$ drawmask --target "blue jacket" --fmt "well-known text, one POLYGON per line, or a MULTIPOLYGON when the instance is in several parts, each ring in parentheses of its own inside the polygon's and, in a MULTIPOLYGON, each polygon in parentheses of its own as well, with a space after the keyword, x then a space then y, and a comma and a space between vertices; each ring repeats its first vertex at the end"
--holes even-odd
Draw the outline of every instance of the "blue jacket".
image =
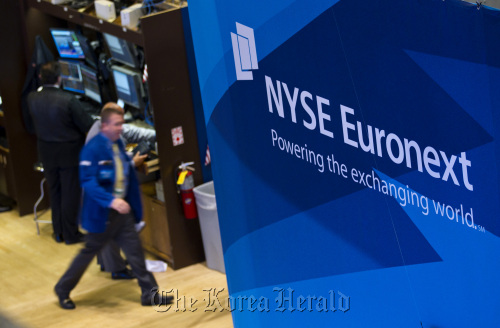
MULTIPOLYGON (((83 200, 81 222, 82 227, 89 232, 96 233, 105 232, 111 203, 114 199, 113 193, 115 176, 112 142, 104 134, 99 134, 88 142, 82 150, 80 154, 80 182, 83 189, 83 200)), ((128 202, 131 207, 137 223, 142 219, 142 207, 140 191, 132 160, 125 153, 123 144, 120 139, 117 143, 122 154, 122 158, 129 166, 127 192, 124 200, 128 202)))

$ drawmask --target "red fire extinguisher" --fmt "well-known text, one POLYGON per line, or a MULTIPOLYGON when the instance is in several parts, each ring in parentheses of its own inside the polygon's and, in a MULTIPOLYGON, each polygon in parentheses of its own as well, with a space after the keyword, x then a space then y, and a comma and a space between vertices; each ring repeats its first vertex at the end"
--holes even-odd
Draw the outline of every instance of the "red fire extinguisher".
POLYGON ((178 167, 177 174, 177 181, 178 191, 180 194, 182 201, 184 215, 186 219, 193 219, 197 217, 197 212, 194 194, 193 192, 194 184, 194 180, 192 171, 195 169, 188 166, 194 164, 194 162, 190 162, 188 163, 183 163, 178 167))

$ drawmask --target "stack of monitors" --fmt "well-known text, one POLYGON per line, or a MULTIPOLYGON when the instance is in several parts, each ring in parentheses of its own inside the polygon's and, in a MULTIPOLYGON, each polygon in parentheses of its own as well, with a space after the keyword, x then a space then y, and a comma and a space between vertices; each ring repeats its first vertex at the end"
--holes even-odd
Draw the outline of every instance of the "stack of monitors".
MULTIPOLYGON (((87 38, 69 29, 58 29, 52 28, 51 32, 60 57, 59 62, 61 66, 62 85, 63 89, 79 94, 83 95, 102 105, 102 97, 97 68, 97 59, 95 54, 92 50, 87 38)), ((117 101, 121 101, 130 106, 141 110, 145 108, 144 98, 145 94, 142 82, 142 76, 138 53, 135 45, 109 34, 103 33, 104 40, 114 63, 111 68, 117 97, 117 101)))
POLYGON ((54 28, 50 30, 60 57, 59 62, 61 68, 62 88, 69 91, 86 96, 99 104, 102 104, 101 90, 98 77, 96 59, 95 53, 91 49, 90 44, 86 38, 72 30, 68 29, 56 29, 54 28))
POLYGON ((145 105, 143 100, 145 93, 142 82, 142 75, 140 71, 140 64, 138 58, 138 54, 135 46, 127 41, 105 33, 103 33, 104 38, 112 60, 117 63, 111 67, 115 84, 115 88, 118 99, 128 105, 138 109, 144 109, 145 105))

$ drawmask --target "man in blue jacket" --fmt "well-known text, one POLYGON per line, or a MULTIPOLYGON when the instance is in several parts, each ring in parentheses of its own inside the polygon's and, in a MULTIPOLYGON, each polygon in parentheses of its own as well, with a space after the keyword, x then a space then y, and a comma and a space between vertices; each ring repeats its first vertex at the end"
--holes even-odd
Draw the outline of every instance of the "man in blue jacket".
MULTIPOLYGON (((131 271, 127 268, 127 264, 120 254, 120 249, 114 241, 111 241, 97 254, 97 261, 103 271, 111 272, 112 279, 134 279, 135 277, 131 271)), ((154 143, 156 137, 156 133, 154 129, 148 129, 131 125, 125 124, 122 125, 123 129, 121 139, 125 144, 130 143, 138 143, 144 140, 154 143)), ((101 132, 101 120, 96 120, 87 134, 86 143, 87 143, 101 132)), ((136 168, 143 164, 147 156, 137 153, 132 159, 136 168)), ((114 102, 108 102, 103 106, 103 110, 109 107, 112 107, 124 114, 124 109, 114 102)))
POLYGON ((157 292, 158 286, 154 276, 146 270, 144 255, 139 237, 135 229, 134 224, 142 219, 142 206, 138 182, 134 170, 132 161, 125 152, 123 143, 120 138, 124 121, 122 112, 113 108, 105 108, 101 113, 101 133, 92 139, 83 149, 80 155, 80 181, 84 192, 81 221, 82 227, 88 231, 84 247, 75 258, 68 269, 56 284, 55 289, 60 304, 63 309, 74 309, 75 305, 69 297, 70 292, 77 284, 94 257, 109 240, 114 240, 124 252, 141 289, 141 305, 156 305, 167 302, 157 292))

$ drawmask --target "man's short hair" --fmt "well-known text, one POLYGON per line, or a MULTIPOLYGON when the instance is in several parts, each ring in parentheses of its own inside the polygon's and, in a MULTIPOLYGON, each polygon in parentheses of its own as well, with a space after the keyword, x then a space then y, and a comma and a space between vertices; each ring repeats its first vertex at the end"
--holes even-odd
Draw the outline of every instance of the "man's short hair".
POLYGON ((40 78, 42 85, 53 85, 57 83, 58 81, 58 77, 60 76, 61 72, 60 64, 56 61, 52 61, 42 65, 40 69, 40 78))
POLYGON ((106 123, 109 121, 109 117, 113 114, 117 114, 123 116, 124 112, 123 108, 118 105, 117 104, 112 102, 107 102, 103 107, 101 111, 100 118, 101 116, 101 123, 106 123))
POLYGON ((116 103, 114 102, 107 102, 103 107, 101 111, 107 108, 114 108, 122 112, 122 114, 124 113, 124 109, 116 103))

